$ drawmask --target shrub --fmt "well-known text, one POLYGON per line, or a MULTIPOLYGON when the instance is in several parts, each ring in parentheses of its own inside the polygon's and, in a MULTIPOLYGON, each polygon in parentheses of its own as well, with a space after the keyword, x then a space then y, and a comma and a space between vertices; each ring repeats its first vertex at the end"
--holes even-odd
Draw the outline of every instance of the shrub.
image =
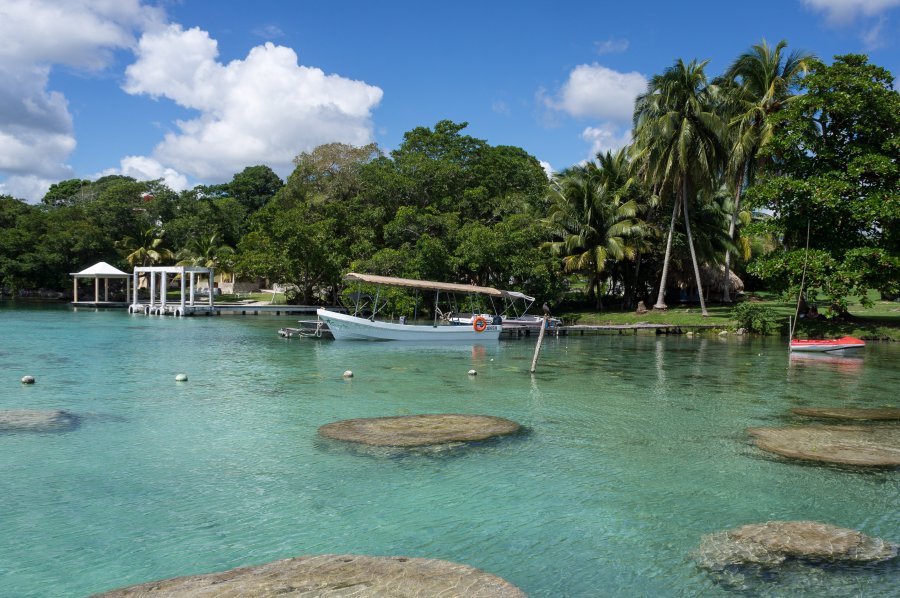
POLYGON ((777 314, 769 307, 755 303, 743 302, 734 307, 731 314, 732 319, 736 321, 737 327, 747 329, 749 332, 763 334, 773 334, 779 327, 777 314))

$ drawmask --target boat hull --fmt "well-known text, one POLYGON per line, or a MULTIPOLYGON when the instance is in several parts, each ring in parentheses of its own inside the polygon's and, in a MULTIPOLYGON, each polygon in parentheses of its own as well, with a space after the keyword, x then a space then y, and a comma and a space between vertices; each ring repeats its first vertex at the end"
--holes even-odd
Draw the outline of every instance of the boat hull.
POLYGON ((480 333, 470 326, 457 326, 441 324, 437 326, 402 324, 374 321, 354 316, 330 311, 323 309, 317 309, 317 316, 325 322, 336 340, 384 340, 407 341, 455 341, 480 342, 497 341, 502 330, 502 326, 489 324, 480 333))
POLYGON ((851 350, 863 348, 866 344, 863 340, 852 337, 844 337, 839 339, 825 339, 805 340, 795 339, 791 341, 790 346, 791 351, 796 352, 815 352, 819 353, 851 350))

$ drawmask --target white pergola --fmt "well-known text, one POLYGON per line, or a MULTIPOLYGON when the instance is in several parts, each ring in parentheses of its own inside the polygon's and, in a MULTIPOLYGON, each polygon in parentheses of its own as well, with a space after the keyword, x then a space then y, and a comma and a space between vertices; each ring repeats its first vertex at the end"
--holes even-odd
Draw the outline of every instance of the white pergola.
POLYGON ((126 303, 130 303, 131 299, 131 287, 129 284, 130 275, 112 266, 105 262, 100 262, 80 272, 70 274, 73 278, 73 303, 79 303, 78 292, 78 278, 85 278, 94 279, 94 298, 93 303, 101 303, 100 294, 100 280, 104 280, 104 290, 102 302, 109 303, 109 279, 125 279, 126 289, 126 303))
MULTIPOLYGON (((166 292, 169 275, 180 277, 180 313, 184 315, 186 306, 195 306, 195 281, 201 276, 206 276, 210 282, 208 302, 209 308, 214 306, 213 282, 214 276, 214 269, 210 268, 190 266, 155 266, 151 267, 134 267, 133 278, 134 289, 138 289, 139 275, 146 274, 150 276, 149 289, 150 293, 149 302, 149 309, 160 308, 165 313, 167 302, 166 292), (157 288, 159 288, 159 299, 157 303, 157 288), (187 296, 185 290, 189 290, 187 296), (159 278, 159 285, 156 284, 159 278)), ((135 291, 135 299, 130 311, 135 311, 139 306, 135 291)))

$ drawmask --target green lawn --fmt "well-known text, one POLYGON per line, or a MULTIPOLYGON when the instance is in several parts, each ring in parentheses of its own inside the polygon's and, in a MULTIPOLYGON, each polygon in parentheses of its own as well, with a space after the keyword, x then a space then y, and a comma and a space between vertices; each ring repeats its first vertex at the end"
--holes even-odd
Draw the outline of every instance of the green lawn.
MULTIPOLYGON (((715 304, 708 306, 709 317, 702 317, 699 306, 671 306, 666 312, 650 311, 642 315, 631 311, 604 310, 599 312, 582 310, 563 310, 555 315, 568 324, 596 325, 653 324, 669 324, 675 326, 714 325, 719 329, 736 329, 736 322, 731 318, 732 307, 715 304)), ((824 338, 848 335, 871 339, 900 341, 900 302, 878 301, 870 308, 863 307, 858 300, 851 300, 849 309, 852 319, 843 323, 825 319, 817 321, 799 320, 796 333, 800 338, 824 338)), ((770 295, 761 294, 753 298, 753 302, 769 308, 783 324, 781 328, 782 334, 787 334, 788 318, 794 314, 796 303, 783 301, 770 295)))

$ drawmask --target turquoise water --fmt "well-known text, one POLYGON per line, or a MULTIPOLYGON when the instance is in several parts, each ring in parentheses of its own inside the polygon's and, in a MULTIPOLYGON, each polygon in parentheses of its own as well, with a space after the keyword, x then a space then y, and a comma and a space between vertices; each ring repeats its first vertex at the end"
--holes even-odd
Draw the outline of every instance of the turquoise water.
POLYGON ((773 519, 814 519, 900 542, 900 471, 870 472, 792 464, 769 458, 748 443, 745 428, 794 422, 787 412, 793 406, 881 406, 898 402, 900 346, 873 343, 860 360, 790 361, 783 343, 773 339, 601 336, 546 339, 535 377, 528 374, 535 338, 472 347, 280 339, 275 332, 291 320, 265 317, 173 318, 130 316, 120 311, 10 308, 0 307, 0 409, 66 409, 83 416, 78 429, 56 434, 0 433, 0 596, 77 596, 156 579, 225 569, 304 554, 354 553, 442 558, 478 567, 513 582, 531 596, 895 596, 900 594, 900 570, 895 564, 839 570, 815 567, 765 578, 719 580, 696 568, 689 556, 705 533, 773 519), (435 412, 490 414, 514 419, 529 428, 527 435, 462 449, 420 453, 366 452, 318 439, 317 427, 339 419, 435 412), (37 377, 34 387, 19 383, 25 373, 37 377), (187 384, 173 381, 180 371, 190 375, 187 384))

